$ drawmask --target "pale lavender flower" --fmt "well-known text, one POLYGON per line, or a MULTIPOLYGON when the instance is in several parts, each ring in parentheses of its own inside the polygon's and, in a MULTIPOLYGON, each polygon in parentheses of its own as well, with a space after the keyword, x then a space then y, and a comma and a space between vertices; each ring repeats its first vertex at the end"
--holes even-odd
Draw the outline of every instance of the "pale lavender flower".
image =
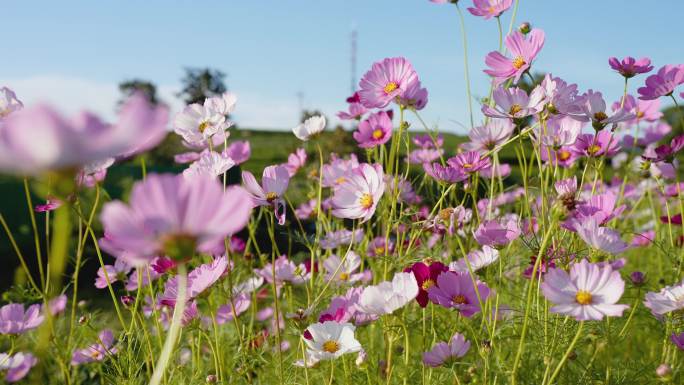
POLYGON ((110 285, 118 281, 125 281, 128 275, 133 267, 127 263, 123 259, 117 258, 114 265, 105 265, 99 268, 97 272, 97 277, 95 281, 95 288, 102 289, 108 287, 107 279, 110 285))
POLYGON ((353 171, 359 167, 359 163, 355 154, 351 154, 349 159, 345 159, 334 157, 329 164, 324 164, 322 168, 322 187, 336 187, 343 183, 353 175, 353 171))
POLYGON ((269 206, 274 209, 274 213, 280 225, 285 223, 286 206, 283 197, 289 183, 290 177, 288 170, 283 166, 277 165, 266 167, 263 171, 262 180, 262 184, 259 185, 251 172, 243 171, 242 176, 244 186, 248 192, 252 195, 252 203, 253 207, 262 206, 269 206))
POLYGON ((430 351, 423 353, 422 360, 425 365, 433 367, 439 367, 453 360, 463 357, 468 351, 471 345, 470 341, 467 341, 463 335, 459 333, 455 333, 452 337, 448 344, 445 342, 440 342, 433 346, 433 347, 430 351))
POLYGON ((499 256, 499 250, 484 245, 481 250, 474 250, 467 254, 467 264, 465 258, 462 258, 449 264, 449 269, 458 272, 469 272, 468 265, 469 264, 472 271, 476 271, 490 265, 498 260, 499 256))
POLYGON ((9 355, 8 353, 0 353, 0 371, 7 371, 5 375, 5 380, 9 383, 18 382, 26 376, 30 370, 39 361, 30 353, 18 352, 13 355, 9 355))
MULTIPOLYGON (((310 279, 311 274, 307 272, 306 266, 303 263, 298 265, 288 259, 286 255, 282 255, 275 260, 275 283, 281 285, 287 282, 294 284, 301 284, 310 279)), ((263 277, 267 282, 272 283, 274 282, 273 269, 273 265, 270 262, 261 269, 256 269, 254 270, 257 275, 263 277)))
POLYGON ((326 249, 332 249, 343 245, 347 245, 351 243, 355 244, 359 243, 363 239, 364 235, 363 229, 358 229, 353 232, 346 229, 343 229, 329 233, 328 233, 320 240, 320 244, 321 248, 326 249))
POLYGON ((485 152, 491 150, 500 145, 510 138, 515 126, 509 119, 492 119, 486 124, 481 126, 477 126, 470 130, 469 135, 470 141, 464 144, 463 149, 471 151, 481 151, 485 152))
MULTIPOLYGON (((209 263, 201 265, 189 273, 187 277, 187 286, 186 301, 189 301, 197 297, 217 282, 226 271, 228 267, 228 261, 226 256, 220 256, 209 263)), ((173 307, 175 306, 178 293, 178 280, 176 275, 167 281, 165 286, 164 293, 160 296, 159 300, 162 305, 173 307)))
POLYGON ((6 117, 12 113, 19 110, 23 108, 23 103, 17 98, 15 93, 10 89, 6 87, 0 87, 0 120, 6 117))
POLYGON ((523 89, 515 87, 508 88, 498 87, 493 92, 493 96, 496 106, 492 107, 487 104, 483 104, 482 109, 483 114, 492 118, 507 119, 520 119, 539 113, 544 107, 544 93, 542 87, 536 87, 529 96, 523 89))
POLYGON ((474 237, 479 244, 483 246, 489 246, 495 248, 501 248, 516 239, 521 235, 521 230, 515 218, 504 218, 499 220, 489 220, 482 222, 474 233, 474 237))
POLYGON ((480 16, 487 20, 493 17, 498 17, 505 11, 511 7, 513 0, 473 0, 474 7, 469 7, 468 10, 472 15, 476 16, 480 16))
POLYGON ((607 124, 629 121, 637 117, 624 109, 620 109, 614 112, 613 116, 609 116, 606 112, 607 105, 600 92, 595 92, 590 89, 581 97, 582 103, 581 105, 583 114, 579 118, 586 121, 591 121, 593 128, 597 131, 601 131, 607 124))
POLYGON ((671 312, 680 310, 684 308, 684 281, 680 282, 680 283, 662 288, 659 292, 648 292, 645 296, 644 305, 651 310, 652 314, 659 317, 671 312))
POLYGON ((39 304, 30 305, 26 310, 23 304, 19 303, 11 303, 0 307, 0 334, 22 334, 29 330, 34 329, 41 325, 44 319, 44 315, 41 312, 41 305, 39 304))
POLYGON ((332 202, 334 207, 332 213, 336 217, 340 218, 361 219, 361 223, 365 222, 371 218, 385 190, 384 176, 382 166, 377 164, 372 165, 364 163, 354 170, 350 177, 338 186, 334 193, 332 202))
POLYGON ((231 158, 235 162, 236 166, 245 162, 250 158, 251 154, 251 149, 250 142, 245 140, 246 141, 234 141, 222 152, 222 156, 231 158))
POLYGON ((201 154, 200 158, 192 163, 188 168, 183 171, 183 176, 187 178, 193 178, 199 176, 217 177, 225 173, 236 164, 233 159, 220 153, 208 150, 204 150, 201 154))
POLYGON ((461 168, 450 166, 452 165, 443 166, 439 163, 436 162, 431 164, 429 163, 424 163, 423 167, 427 175, 439 182, 451 184, 463 181, 468 179, 469 174, 461 168))
POLYGON ((88 346, 88 347, 74 351, 72 356, 71 365, 75 366, 81 364, 102 361, 107 357, 116 354, 118 350, 116 347, 113 347, 114 337, 112 331, 107 328, 99 333, 97 342, 88 346))
POLYGON ((447 308, 454 308, 464 317, 469 318, 481 311, 480 299, 483 303, 489 297, 490 291, 489 287, 483 282, 477 281, 475 286, 471 277, 468 272, 461 272, 447 271, 440 274, 437 278, 436 284, 427 289, 429 298, 433 303, 438 304, 447 308))
POLYGON ((359 255, 352 251, 348 251, 344 260, 335 254, 334 254, 323 261, 323 267, 326 271, 326 281, 333 281, 339 284, 350 284, 358 281, 363 278, 363 273, 358 273, 357 271, 361 264, 361 259, 359 255))
POLYGON ((678 65, 666 65, 660 68, 657 73, 649 76, 645 82, 645 86, 640 88, 636 91, 640 94, 639 98, 643 100, 651 100, 656 99, 662 96, 668 96, 672 95, 676 87, 684 83, 684 64, 678 65))
POLYGON ((578 321, 593 320, 602 320, 604 316, 621 316, 624 310, 630 307, 626 305, 616 304, 624 292, 624 282, 620 276, 620 273, 607 264, 602 266, 590 263, 584 259, 579 262, 573 263, 569 273, 559 268, 552 268, 547 272, 541 285, 542 292, 549 301, 556 304, 549 310, 554 313, 572 316, 578 321))
POLYGON ((297 171, 305 165, 307 158, 306 151, 302 148, 297 148, 295 152, 288 155, 288 159, 287 163, 283 164, 283 165, 287 170, 290 176, 291 177, 295 175, 297 171))
POLYGON ((612 254, 618 254, 623 252, 628 249, 628 245, 621 239, 619 233, 612 229, 604 227, 600 227, 595 218, 591 217, 576 221, 573 226, 580 238, 581 238, 592 248, 612 254))

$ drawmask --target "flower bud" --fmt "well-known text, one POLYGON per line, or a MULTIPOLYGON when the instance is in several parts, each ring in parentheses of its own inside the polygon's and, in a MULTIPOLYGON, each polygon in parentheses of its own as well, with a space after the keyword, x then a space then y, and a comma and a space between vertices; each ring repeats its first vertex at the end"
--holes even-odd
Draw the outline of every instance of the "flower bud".
POLYGON ((527 35, 531 30, 531 24, 528 22, 523 22, 518 28, 518 29, 522 34, 527 35))
POLYGON ((640 286, 644 284, 645 280, 645 275, 643 272, 639 271, 635 271, 630 274, 630 279, 635 286, 640 286))
POLYGON ((217 383, 218 380, 216 375, 211 374, 206 377, 206 383, 210 384, 214 384, 217 383))
POLYGON ((663 363, 656 368, 656 375, 661 378, 664 378, 669 376, 672 372, 672 370, 669 364, 665 363, 663 363))

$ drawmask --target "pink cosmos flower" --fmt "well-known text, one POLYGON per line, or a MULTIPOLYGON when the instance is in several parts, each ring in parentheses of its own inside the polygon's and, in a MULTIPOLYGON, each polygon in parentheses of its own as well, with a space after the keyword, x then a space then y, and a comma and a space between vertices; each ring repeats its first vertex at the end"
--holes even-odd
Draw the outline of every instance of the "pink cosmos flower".
POLYGON ((635 75, 650 72, 654 67, 650 65, 651 61, 649 58, 645 57, 637 60, 629 56, 622 59, 621 61, 615 57, 611 57, 608 61, 611 68, 621 74, 623 77, 628 78, 634 77, 635 75))
POLYGON ((559 77, 554 77, 550 74, 546 74, 540 85, 544 95, 544 102, 546 106, 546 110, 552 114, 556 114, 574 116, 581 114, 581 100, 579 100, 577 86, 576 84, 569 84, 559 77))
POLYGON ((225 191, 220 183, 212 178, 202 177, 187 179, 180 175, 154 175, 148 175, 147 179, 134 185, 130 197, 130 206, 116 200, 105 204, 102 211, 101 218, 105 231, 105 237, 100 240, 101 248, 119 258, 125 258, 127 262, 137 266, 150 262, 156 255, 166 255, 177 260, 184 260, 190 258, 197 252, 214 252, 223 248, 224 239, 229 235, 237 232, 245 226, 251 213, 250 195, 242 188, 237 186, 228 187, 225 191))
POLYGON ((332 215, 340 218, 361 219, 361 223, 365 222, 371 218, 384 192, 385 188, 383 169, 381 165, 377 164, 371 165, 363 162, 335 191, 332 199, 333 207, 332 215))
POLYGON ((0 121, 12 113, 19 110, 23 108, 23 103, 17 98, 15 93, 10 89, 6 87, 0 87, 0 121))
POLYGON ((496 108, 492 107, 487 104, 483 104, 482 109, 483 114, 490 117, 502 119, 521 119, 539 112, 543 109, 544 95, 541 87, 536 87, 529 96, 524 90, 516 87, 507 88, 499 87, 493 91, 493 98, 496 104, 496 108))
POLYGON ((251 154, 251 149, 250 142, 245 140, 246 141, 234 141, 222 152, 222 156, 231 158, 235 162, 236 166, 245 162, 250 158, 251 154))
POLYGON ((352 251, 348 251, 344 260, 338 256, 334 254, 323 261, 323 266, 327 273, 326 276, 326 281, 334 281, 340 284, 350 284, 358 281, 363 278, 363 273, 356 273, 361 264, 361 259, 359 255, 352 251))
POLYGON ((679 135, 674 137, 669 144, 664 144, 659 146, 654 149, 655 156, 647 156, 646 154, 642 155, 643 158, 655 162, 663 162, 674 163, 674 156, 684 148, 684 135, 679 135))
POLYGON ((215 152, 215 151, 206 150, 201 153, 200 158, 192 163, 188 168, 183 171, 183 177, 192 178, 199 176, 206 176, 215 178, 226 173, 231 168, 235 165, 235 163, 232 158, 226 156, 222 153, 215 152))
POLYGON ((353 173, 353 171, 359 167, 359 163, 355 154, 351 154, 348 160, 343 159, 335 156, 331 160, 329 164, 324 164, 322 170, 322 187, 336 187, 345 182, 353 173))
POLYGON ((631 241, 630 245, 634 247, 641 247, 650 245, 656 238, 655 231, 653 230, 649 230, 638 234, 635 234, 631 241))
POLYGON ((428 264, 421 262, 416 262, 411 267, 404 269, 404 272, 411 272, 415 276, 419 289, 418 295, 415 297, 420 307, 425 308, 429 302, 428 293, 429 288, 435 285, 438 277, 442 273, 448 270, 447 266, 446 266, 440 262, 433 262, 428 265, 428 264))
POLYGON ((468 351, 471 345, 470 341, 467 341, 463 335, 459 333, 455 333, 452 337, 448 344, 445 342, 440 342, 434 345, 430 351, 423 353, 422 359, 424 364, 431 367, 439 367, 455 359, 463 357, 468 351))
POLYGON ((498 17, 505 11, 511 7, 513 0, 473 0, 474 7, 467 8, 470 13, 475 16, 480 16, 487 20, 493 17, 498 17))
POLYGON ((66 295, 62 294, 50 300, 47 304, 47 309, 44 305, 41 311, 44 315, 48 310, 53 317, 61 313, 65 310, 68 299, 66 295))
POLYGON ((84 111, 72 119, 67 119, 51 107, 44 105, 40 105, 16 111, 7 117, 0 128, 0 170, 31 174, 37 174, 50 170, 73 170, 90 163, 104 160, 137 151, 141 146, 146 147, 158 142, 159 137, 155 137, 155 143, 149 138, 160 131, 165 131, 165 109, 149 109, 147 105, 141 104, 134 98, 122 108, 118 122, 112 125, 106 124, 93 114, 84 111))
POLYGON ((315 198, 301 204, 295 209, 295 213, 296 217, 302 220, 308 219, 316 216, 316 212, 318 204, 316 199, 315 198))
MULTIPOLYGON (((630 124, 636 124, 643 121, 654 122, 663 117, 663 114, 660 110, 660 99, 648 100, 643 100, 637 99, 633 96, 628 94, 625 99, 622 109, 636 116, 635 118, 626 122, 630 124)), ((612 106, 612 110, 616 111, 620 109, 621 102, 617 101, 612 106)))
POLYGON ((167 107, 162 105, 158 106, 153 105, 142 93, 135 93, 122 105, 119 111, 117 126, 121 127, 124 126, 131 129, 135 128, 138 132, 137 138, 130 144, 126 150, 118 154, 118 158, 127 158, 147 151, 157 146, 168 134, 167 128, 169 111, 167 107))
POLYGON ((395 244, 391 237, 388 241, 385 236, 378 236, 368 243, 366 251, 367 256, 371 257, 375 257, 388 255, 392 255, 395 250, 395 244))
POLYGON ((617 123, 631 120, 635 118, 635 115, 631 114, 624 109, 617 110, 612 116, 608 116, 606 112, 606 104, 600 92, 595 92, 590 89, 581 97, 582 103, 581 105, 583 113, 579 118, 592 122, 592 126, 596 131, 600 131, 607 125, 613 123, 617 123))
POLYGON ((18 352, 13 355, 9 355, 8 353, 0 353, 0 371, 8 371, 5 375, 5 380, 9 383, 18 382, 26 376, 30 370, 39 361, 30 353, 18 352))
POLYGON ((444 150, 440 148, 441 149, 427 148, 422 148, 411 151, 406 161, 410 164, 421 164, 425 165, 437 160, 444 154, 444 150))
POLYGON ((684 308, 684 281, 680 282, 680 283, 662 288, 659 292, 648 292, 645 296, 644 305, 651 310, 652 314, 658 317, 660 317, 668 313, 679 310, 684 308))
POLYGON ((62 206, 62 201, 54 197, 48 197, 45 204, 37 205, 34 207, 34 211, 37 212, 45 212, 52 211, 62 206))
POLYGON ((104 265, 104 267, 100 267, 97 272, 97 277, 95 281, 95 288, 102 289, 108 287, 107 280, 108 278, 110 285, 118 281, 125 281, 128 275, 133 267, 124 261, 123 259, 117 258, 114 265, 104 265))
POLYGON ((381 61, 374 63, 372 67, 362 78, 359 84, 360 89, 359 92, 360 102, 367 108, 384 108, 392 101, 398 100, 415 82, 418 82, 418 77, 410 62, 406 59, 402 57, 396 57, 392 58, 387 58, 381 61))
POLYGON ((616 304, 624 292, 624 282, 620 276, 620 273, 607 264, 601 266, 590 263, 584 259, 579 262, 573 263, 569 274, 562 269, 554 268, 548 271, 541 286, 542 291, 547 300, 555 304, 550 310, 554 313, 572 316, 578 321, 591 320, 602 320, 604 316, 621 316, 624 310, 629 306, 616 304))
MULTIPOLYGON (((337 114, 338 118, 342 120, 360 120, 361 118, 368 110, 361 104, 359 100, 354 102, 350 102, 348 107, 348 111, 339 111, 337 114)), ((358 97, 358 93, 354 94, 358 97)))
POLYGON ((174 155, 174 162, 181 164, 184 164, 193 162, 199 159, 201 155, 201 153, 197 152, 185 152, 180 154, 174 155))
MULTIPOLYGON (((187 277, 187 288, 186 301, 190 301, 200 295, 205 291, 216 283, 226 271, 228 267, 228 261, 226 256, 220 256, 209 263, 201 265, 189 273, 187 277)), ((174 307, 176 303, 178 285, 177 276, 173 276, 167 281, 165 287, 164 292, 159 299, 160 304, 167 306, 174 307)))
POLYGON ((427 105, 428 99, 428 92, 426 88, 422 88, 420 81, 417 81, 412 83, 408 86, 406 90, 399 99, 399 104, 404 107, 415 111, 417 110, 421 110, 427 105))
POLYGON ((439 182, 451 184, 463 181, 467 179, 469 175, 463 168, 459 167, 455 167, 448 164, 447 166, 442 166, 440 163, 436 162, 431 164, 427 163, 423 163, 423 167, 426 173, 427 174, 434 179, 439 182))
POLYGON ((75 178, 77 186, 83 186, 91 188, 105 179, 108 168, 115 162, 114 158, 108 158, 101 161, 92 162, 83 166, 78 172, 75 178))
POLYGON ((242 172, 243 183, 246 189, 252 196, 252 203, 253 207, 262 206, 270 206, 274 209, 274 213, 280 225, 285 223, 286 208, 283 196, 289 184, 290 174, 284 166, 278 165, 266 167, 263 171, 262 180, 262 185, 259 185, 251 172, 247 171, 242 172))
POLYGON ((516 126, 508 119, 492 119, 486 124, 481 126, 477 126, 470 130, 469 135, 470 141, 464 144, 463 149, 471 151, 481 151, 485 152, 493 149, 497 146, 502 144, 509 139, 516 126))
POLYGON ((449 166, 462 170, 465 173, 474 173, 491 167, 491 163, 488 157, 482 157, 478 151, 469 151, 456 155, 455 157, 449 158, 447 162, 449 166))
POLYGON ((244 312, 248 309, 251 303, 251 296, 247 293, 239 293, 234 296, 232 304, 230 303, 223 305, 218 308, 216 312, 216 323, 220 325, 233 320, 237 316, 238 316, 244 312), (232 310, 235 309, 235 312, 232 310))
POLYGON ((604 227, 600 227, 595 218, 591 217, 589 218, 585 218, 581 221, 577 220, 573 226, 579 236, 590 246, 595 249, 603 251, 612 254, 618 254, 623 252, 628 249, 628 245, 621 239, 619 233, 612 229, 604 227))
POLYGON ((363 229, 358 229, 353 232, 346 229, 343 229, 329 233, 328 233, 320 240, 320 244, 321 248, 326 249, 333 249, 342 245, 355 244, 361 242, 364 236, 364 232, 363 229))
POLYGON ((620 148, 618 139, 614 137, 613 133, 607 130, 602 130, 595 135, 589 134, 582 134, 578 136, 572 149, 578 156, 597 157, 603 156, 608 157, 616 155, 620 148))
POLYGON ((413 143, 420 147, 425 149, 432 148, 442 148, 444 141, 443 134, 438 134, 434 136, 430 134, 421 134, 415 135, 412 139, 413 143))
POLYGON ((574 144, 582 129, 584 123, 568 116, 563 116, 558 115, 550 117, 546 122, 546 127, 538 127, 534 132, 537 139, 546 146, 553 148, 560 148, 564 146, 570 146, 574 144))
POLYGON ((656 99, 662 96, 671 96, 676 87, 684 83, 684 64, 678 65, 666 65, 660 68, 657 73, 649 76, 645 82, 645 86, 638 89, 639 99, 646 100, 651 100, 656 99))
MULTIPOLYGON (((275 282, 277 285, 281 285, 287 282, 294 284, 301 284, 310 279, 311 275, 303 264, 298 265, 288 259, 286 255, 282 255, 276 259, 275 266, 275 282)), ((261 269, 256 269, 254 270, 257 275, 263 277, 267 282, 272 283, 274 282, 273 269, 273 265, 270 262, 261 269)))
POLYGON ((25 310, 24 305, 20 303, 11 303, 0 307, 0 334, 22 334, 27 331, 36 328, 41 325, 45 317, 41 313, 41 304, 35 304, 30 306, 25 310))
POLYGON ((307 159, 307 155, 305 149, 301 148, 297 148, 295 152, 288 155, 288 162, 282 165, 287 169, 290 177, 294 176, 298 170, 304 166, 307 159))
POLYGON ((532 29, 530 33, 525 35, 518 31, 514 31, 506 37, 505 44, 508 50, 511 52, 512 58, 508 58, 497 51, 493 51, 487 54, 485 61, 489 69, 483 71, 493 77, 495 85, 499 85, 508 79, 514 78, 514 83, 518 82, 523 73, 529 70, 533 61, 543 46, 545 36, 543 31, 539 29, 532 29))
POLYGON ((437 278, 436 284, 428 288, 428 297, 433 303, 438 304, 447 308, 454 308, 464 317, 469 318, 482 310, 478 298, 478 293, 482 302, 486 301, 491 291, 485 283, 478 281, 476 282, 477 288, 473 285, 473 281, 469 273, 459 272, 447 271, 441 273, 437 278))
POLYGON ((474 237, 479 244, 483 246, 489 246, 495 248, 501 248, 516 239, 521 235, 521 230, 516 220, 512 218, 497 220, 489 220, 482 222, 474 233, 474 237))
POLYGON ((385 143, 392 137, 392 122, 388 115, 385 111, 380 111, 370 115, 367 119, 362 121, 358 126, 358 130, 353 133, 353 137, 358 143, 360 148, 372 148, 385 143))
POLYGON ((113 346, 114 339, 112 331, 107 328, 99 333, 97 342, 85 348, 74 351, 72 356, 71 365, 75 366, 81 364, 99 361, 103 361, 107 356, 111 356, 117 353, 118 349, 113 346))

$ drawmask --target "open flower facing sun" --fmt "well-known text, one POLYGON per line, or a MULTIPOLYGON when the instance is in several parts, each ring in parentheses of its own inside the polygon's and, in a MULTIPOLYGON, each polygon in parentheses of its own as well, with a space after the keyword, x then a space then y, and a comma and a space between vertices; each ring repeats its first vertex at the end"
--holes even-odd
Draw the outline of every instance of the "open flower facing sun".
POLYGON ((384 108, 391 102, 397 100, 416 82, 418 82, 418 77, 410 62, 406 59, 402 57, 396 57, 392 58, 387 58, 381 61, 374 63, 371 69, 364 75, 359 84, 360 88, 359 95, 361 103, 367 108, 384 108))
POLYGON ((368 221, 373 215, 385 189, 384 176, 382 165, 376 164, 372 165, 363 163, 342 183, 337 187, 332 198, 333 208, 332 214, 337 217, 355 219, 361 219, 362 223, 368 221))
POLYGON ((361 346, 354 336, 355 327, 350 323, 340 323, 333 321, 327 321, 320 323, 316 323, 308 326, 306 330, 311 338, 303 338, 307 348, 308 353, 317 360, 326 360, 335 359, 345 354, 357 352, 361 350, 361 346))

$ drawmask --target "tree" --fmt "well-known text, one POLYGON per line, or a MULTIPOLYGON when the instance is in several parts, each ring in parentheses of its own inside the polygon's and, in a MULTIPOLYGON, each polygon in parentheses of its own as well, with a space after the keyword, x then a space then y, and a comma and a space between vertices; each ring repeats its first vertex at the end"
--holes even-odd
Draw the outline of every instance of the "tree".
POLYGON ((209 68, 185 68, 185 77, 181 80, 184 88, 176 95, 184 100, 186 104, 199 103, 203 103, 206 98, 224 93, 228 89, 224 83, 225 74, 223 72, 209 68))
POLYGON ((147 98, 149 102, 155 105, 159 104, 160 102, 157 96, 157 91, 156 87, 152 82, 144 80, 138 79, 133 79, 124 81, 119 84, 119 89, 122 94, 122 99, 120 103, 127 99, 131 96, 136 93, 141 93, 147 98))

